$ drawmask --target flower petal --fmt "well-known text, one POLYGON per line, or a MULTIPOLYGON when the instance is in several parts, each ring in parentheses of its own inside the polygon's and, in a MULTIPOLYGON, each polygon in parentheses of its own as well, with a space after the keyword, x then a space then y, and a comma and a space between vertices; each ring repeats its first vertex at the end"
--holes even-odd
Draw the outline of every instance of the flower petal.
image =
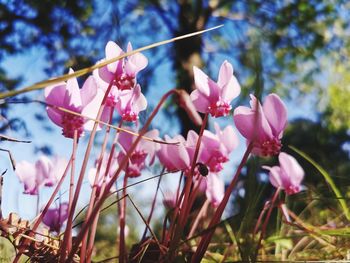
MULTIPOLYGON (((69 79, 68 78, 66 87, 67 91, 64 98, 64 105, 62 105, 66 108, 74 110, 80 109, 82 105, 82 101, 81 99, 79 85, 77 79, 74 77, 73 77, 69 79)), ((70 74, 74 73, 73 69, 70 69, 69 71, 69 75, 70 74)))
MULTIPOLYGON (((105 50, 106 58, 107 60, 121 56, 124 52, 123 51, 115 42, 111 41, 109 41, 106 45, 105 50)), ((118 60, 118 61, 111 63, 107 65, 107 69, 113 74, 117 71, 123 62, 123 60, 118 60)))
POLYGON ((204 95, 198 90, 194 90, 190 95, 191 100, 197 111, 203 113, 207 113, 210 105, 210 103, 207 97, 204 95))
POLYGON ((210 93, 209 82, 208 84, 209 78, 202 70, 201 70, 195 66, 193 68, 194 76, 194 80, 196 88, 204 95, 208 97, 209 97, 210 93))
POLYGON ((286 107, 283 102, 278 95, 274 94, 271 94, 267 96, 263 105, 263 109, 266 117, 272 129, 273 133, 276 137, 280 137, 284 130, 287 124, 287 111, 286 107))
POLYGON ((304 171, 303 169, 294 157, 283 152, 282 151, 279 155, 279 162, 282 170, 289 176, 291 184, 294 186, 299 186, 304 177, 304 171))
POLYGON ((80 94, 82 102, 82 106, 84 107, 88 104, 93 100, 97 93, 97 85, 96 81, 93 76, 89 76, 83 85, 82 89, 80 90, 80 94))

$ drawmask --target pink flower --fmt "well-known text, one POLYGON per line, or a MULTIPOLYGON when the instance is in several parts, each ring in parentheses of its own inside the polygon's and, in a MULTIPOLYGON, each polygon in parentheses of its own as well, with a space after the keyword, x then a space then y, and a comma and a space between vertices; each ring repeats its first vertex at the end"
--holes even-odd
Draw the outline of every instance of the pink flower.
POLYGON ((57 233, 61 233, 60 232, 61 227, 68 217, 68 212, 69 206, 67 202, 60 204, 59 208, 49 209, 48 210, 45 214, 43 218, 43 223, 49 227, 51 232, 52 231, 53 231, 57 233))
POLYGON ((168 137, 170 136, 165 135, 165 141, 171 143, 179 143, 178 145, 172 144, 161 144, 158 151, 157 152, 157 156, 162 165, 169 171, 180 170, 187 168, 189 166, 190 162, 189 156, 187 151, 185 147, 185 140, 182 135, 177 135, 173 138, 168 137))
POLYGON ((262 156, 269 156, 276 155, 280 152, 281 146, 281 139, 285 128, 287 124, 287 112, 286 107, 277 94, 269 94, 265 100, 262 107, 253 94, 251 95, 250 108, 242 106, 236 108, 234 112, 234 121, 239 132, 246 138, 248 143, 253 143, 253 153, 262 156))
MULTIPOLYGON (((149 161, 148 164, 150 165, 154 162, 155 158, 155 154, 158 148, 158 144, 154 142, 142 139, 137 145, 135 149, 129 158, 128 164, 126 168, 126 172, 127 176, 132 177, 136 177, 141 175, 141 170, 146 167, 146 158, 148 157, 149 161)), ((118 141, 123 151, 120 152, 117 158, 120 162, 123 159, 133 143, 136 139, 136 136, 125 132, 121 132, 119 136, 118 141)), ((156 139, 159 135, 159 131, 155 129, 147 132, 144 136, 156 139)))
MULTIPOLYGON (((107 184, 112 178, 114 174, 117 170, 119 166, 118 167, 118 162, 117 158, 113 156, 111 162, 109 169, 106 173, 106 171, 108 163, 108 156, 105 156, 103 159, 98 176, 97 185, 97 190, 98 194, 102 186, 105 175, 106 174, 107 175, 105 179, 105 183, 107 184)), ((95 167, 91 168, 88 173, 88 179, 91 186, 92 187, 94 186, 95 180, 97 173, 97 167, 98 163, 96 160, 95 167)), ((116 189, 114 185, 111 189, 111 192, 115 191, 116 189)))
POLYGON ((138 116, 139 112, 145 110, 147 106, 147 101, 145 97, 141 92, 141 87, 137 84, 135 88, 131 90, 124 90, 120 92, 119 100, 118 100, 116 104, 116 108, 119 113, 124 121, 135 122, 138 118, 138 116))
POLYGON ((59 180, 62 176, 67 165, 67 160, 63 158, 55 156, 51 161, 48 157, 42 155, 36 163, 35 166, 37 174, 41 174, 43 178, 44 185, 50 187, 55 185, 59 180))
POLYGON ((62 176, 68 161, 64 160, 66 159, 56 157, 52 160, 51 160, 44 156, 41 156, 38 161, 34 164, 24 161, 18 163, 16 169, 16 173, 22 183, 24 183, 24 194, 37 195, 40 187, 45 186, 51 186, 55 185, 62 176))
POLYGON ((170 191, 165 191, 164 193, 163 202, 164 206, 169 209, 172 209, 176 207, 176 193, 174 193, 170 191))
MULTIPOLYGON (((97 78, 99 83, 103 89, 106 89, 111 81, 113 81, 113 85, 117 87, 120 90, 129 90, 135 87, 136 83, 136 77, 139 71, 140 71, 146 67, 148 63, 148 61, 146 57, 140 53, 135 54, 127 57, 127 58, 119 60, 99 69, 94 72, 94 76, 97 78)), ((109 41, 106 46, 105 51, 106 56, 106 60, 112 59, 120 56, 124 54, 123 50, 113 41, 109 41)), ((131 43, 128 43, 127 52, 132 51, 131 43)))
MULTIPOLYGON (((96 97, 97 91, 97 86, 93 77, 89 77, 85 82, 81 90, 80 89, 76 78, 72 78, 66 81, 68 82, 63 82, 50 86, 45 89, 45 98, 47 103, 73 111, 80 114, 95 118, 99 108, 100 99, 96 97)), ((83 135, 84 130, 87 126, 88 120, 80 116, 78 116, 47 106, 47 112, 49 117, 54 123, 62 128, 62 134, 68 138, 73 138, 75 129, 78 134, 78 138, 83 135)), ((69 74, 75 72, 70 68, 69 74)))
POLYGON ((233 127, 229 125, 222 131, 219 126, 216 122, 215 125, 216 135, 207 130, 204 131, 202 139, 202 149, 201 153, 199 157, 199 161, 207 166, 211 172, 220 172, 223 168, 223 164, 229 160, 229 156, 232 151, 238 146, 238 139, 234 131, 233 127))
POLYGON ((225 190, 224 183, 220 176, 214 173, 209 173, 209 175, 202 179, 206 180, 206 191, 205 189, 207 199, 209 200, 214 207, 218 207, 224 196, 225 190))
POLYGON ((183 171, 187 175, 190 171, 192 162, 198 137, 198 135, 192 130, 188 132, 186 141, 180 134, 176 136, 172 139, 165 135, 165 140, 168 142, 177 143, 179 144, 161 144, 159 150, 157 154, 160 161, 167 169, 168 171, 179 170, 183 171))
POLYGON ((228 115, 232 108, 230 104, 233 99, 237 97, 240 93, 241 88, 237 80, 233 74, 233 70, 232 66, 229 62, 225 60, 221 66, 219 73, 217 84, 212 80, 202 71, 196 67, 193 68, 194 74, 195 85, 197 89, 192 92, 190 96, 197 110, 202 113, 210 113, 214 117, 219 117, 228 115))
POLYGON ((288 195, 294 194, 300 192, 301 188, 301 183, 303 179, 304 175, 304 171, 294 157, 283 152, 281 152, 278 157, 280 166, 275 166, 271 167, 267 166, 262 167, 270 171, 269 178, 271 183, 274 187, 284 189, 288 195))

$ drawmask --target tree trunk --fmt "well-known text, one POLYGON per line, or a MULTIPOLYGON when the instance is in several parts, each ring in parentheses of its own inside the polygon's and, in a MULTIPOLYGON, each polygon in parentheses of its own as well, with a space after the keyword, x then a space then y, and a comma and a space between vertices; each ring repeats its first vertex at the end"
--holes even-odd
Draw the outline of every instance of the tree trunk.
MULTIPOLYGON (((177 41, 174 44, 175 51, 173 61, 173 67, 176 72, 176 77, 177 87, 185 90, 190 94, 194 89, 193 66, 202 67, 203 63, 201 56, 203 39, 202 38, 202 34, 194 37, 183 39, 185 40, 177 41)), ((197 1, 195 5, 188 1, 184 0, 179 2, 178 25, 177 31, 174 32, 174 37, 190 33, 204 29, 208 20, 210 9, 203 9, 201 1, 197 1)), ((199 131, 199 127, 193 124, 188 115, 182 108, 178 107, 177 112, 181 125, 181 132, 185 137, 190 129, 197 131, 199 131)))

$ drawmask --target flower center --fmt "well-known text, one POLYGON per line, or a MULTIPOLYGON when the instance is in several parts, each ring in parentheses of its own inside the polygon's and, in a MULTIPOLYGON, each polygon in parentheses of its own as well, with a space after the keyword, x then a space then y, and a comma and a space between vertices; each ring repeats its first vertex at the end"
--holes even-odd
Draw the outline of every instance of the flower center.
POLYGON ((141 167, 142 166, 144 165, 145 160, 147 156, 147 153, 143 150, 137 150, 134 152, 133 153, 130 158, 131 163, 141 167))
POLYGON ((134 88, 136 81, 135 82, 135 77, 133 76, 128 75, 124 73, 120 74, 115 80, 115 84, 118 88, 120 90, 130 90, 134 88))
POLYGON ((131 122, 135 122, 138 118, 138 116, 135 112, 129 111, 127 111, 122 114, 122 119, 125 121, 131 122))
POLYGON ((274 138, 273 139, 265 141, 260 145, 261 154, 266 157, 269 156, 271 156, 278 155, 282 146, 280 139, 274 138))
POLYGON ((210 114, 214 117, 216 117, 227 116, 232 108, 232 106, 225 102, 221 101, 217 101, 216 103, 211 104, 208 108, 210 114))
POLYGON ((210 171, 213 172, 221 172, 219 171, 223 170, 223 163, 227 162, 229 160, 226 156, 220 155, 216 156, 212 156, 208 162, 207 161, 207 166, 208 166, 210 171))
POLYGON ((84 118, 80 116, 78 116, 68 113, 64 113, 63 117, 62 118, 62 124, 63 128, 62 129, 62 133, 65 137, 69 138, 73 138, 74 136, 74 131, 77 130, 77 135, 78 139, 82 135, 84 131, 83 126, 84 122, 84 118))
POLYGON ((289 186, 289 187, 285 189, 285 192, 289 195, 295 194, 299 192, 300 192, 300 186, 294 186, 293 185, 289 186))

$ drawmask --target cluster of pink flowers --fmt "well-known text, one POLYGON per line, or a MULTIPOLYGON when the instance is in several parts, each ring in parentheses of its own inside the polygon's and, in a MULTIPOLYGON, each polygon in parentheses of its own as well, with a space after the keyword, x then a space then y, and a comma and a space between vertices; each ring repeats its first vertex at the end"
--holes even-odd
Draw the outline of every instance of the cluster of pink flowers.
MULTIPOLYGON (((190 95, 194 108, 199 112, 216 118, 226 116, 232 113, 235 126, 251 148, 251 153, 263 157, 279 155, 280 166, 262 167, 270 171, 270 180, 273 186, 285 190, 287 194, 299 193, 304 171, 293 157, 285 153, 280 153, 282 145, 281 140, 287 124, 287 108, 277 94, 269 94, 262 105, 254 95, 250 96, 250 107, 240 106, 233 109, 231 103, 241 92, 241 88, 233 72, 233 67, 228 61, 224 61, 220 68, 217 82, 213 81, 200 68, 194 67, 194 81, 196 88, 190 95)), ((68 138, 79 138, 92 128, 102 102, 105 101, 101 120, 111 123, 113 111, 117 111, 122 121, 136 122, 140 112, 147 108, 147 100, 141 91, 141 87, 137 82, 137 74, 147 66, 148 62, 147 58, 139 52, 95 70, 80 89, 76 78, 50 86, 45 89, 48 116, 54 123, 62 128, 62 134, 68 138)), ((237 147, 239 140, 233 126, 229 125, 222 130, 216 122, 214 125, 215 133, 205 129, 201 137, 193 130, 189 131, 186 138, 180 135, 172 137, 164 136, 165 144, 159 144, 149 139, 159 140, 159 132, 155 129, 143 134, 148 140, 142 139, 128 157, 128 163, 123 169, 127 177, 138 177, 146 167, 152 165, 156 157, 168 172, 181 171, 185 176, 193 178, 194 188, 204 193, 215 208, 219 205, 224 196, 225 188, 220 173, 223 169, 223 165, 229 161, 230 155, 237 147), (198 156, 195 156, 196 148, 200 139, 198 156)), ((52 161, 42 156, 34 165, 24 161, 18 164, 16 173, 24 185, 24 192, 28 194, 37 194, 40 186, 53 186, 59 179, 67 162, 57 157, 52 161)), ((95 168, 90 169, 88 176, 91 185, 99 191, 104 181, 108 184, 137 137, 128 132, 121 132, 118 136, 119 151, 112 156, 110 164, 105 156, 95 168)), ((44 220, 51 230, 58 232, 67 215, 68 205, 63 203, 59 208, 49 210, 45 216, 44 220)), ((113 59, 126 53, 115 43, 110 40, 105 47, 105 57, 102 61, 113 59)), ((175 206, 177 202, 168 196, 165 201, 168 206, 175 206)), ((128 53, 133 50, 130 42, 127 48, 128 53)), ((137 133, 137 130, 129 129, 133 132, 137 133)), ((74 73, 71 68, 70 73, 74 73)))
MULTIPOLYGON (((243 137, 245 137, 248 145, 252 144, 252 153, 264 157, 279 155, 282 146, 281 140, 285 129, 287 125, 287 110, 285 105, 278 95, 274 94, 268 94, 262 106, 254 95, 251 95, 250 108, 244 106, 240 106, 235 109, 233 114, 236 127, 243 137)), ((209 114, 214 117, 227 116, 232 108, 230 104, 232 100, 240 94, 240 87, 237 80, 233 75, 233 69, 231 64, 225 60, 221 66, 217 83, 212 80, 198 68, 194 67, 194 76, 197 89, 191 93, 191 98, 198 112, 209 114)), ((281 153, 279 156, 280 166, 275 166, 271 168, 265 167, 270 170, 270 180, 273 186, 278 187, 285 190, 287 194, 291 194, 299 192, 302 179, 304 175, 304 171, 293 157, 285 153, 281 153)), ((214 161, 224 159, 228 155, 222 154, 223 150, 217 151, 218 157, 215 153, 208 151, 208 158, 214 160, 212 164, 205 162, 211 171, 220 170, 221 164, 214 161)), ((232 144, 231 150, 234 149, 234 142, 226 139, 224 145, 232 144)), ((231 135, 222 132, 222 140, 231 135)), ((205 145, 209 137, 203 136, 203 144, 205 145)), ((208 147, 203 147, 206 149, 212 149, 213 144, 208 147)), ((233 134, 233 131, 229 133, 233 134)))
MULTIPOLYGON (((77 133, 78 138, 84 135, 84 130, 91 130, 93 122, 86 118, 63 111, 59 108, 63 108, 93 119, 97 117, 98 110, 110 83, 112 86, 107 96, 106 104, 101 119, 108 122, 111 110, 116 109, 124 121, 133 122, 137 121, 139 113, 147 108, 147 101, 145 97, 141 92, 141 88, 136 79, 138 72, 145 68, 148 63, 147 58, 139 52, 126 58, 119 60, 104 67, 95 70, 92 75, 88 78, 81 89, 80 89, 76 78, 72 78, 65 82, 55 84, 45 89, 45 97, 48 104, 47 111, 50 118, 54 123, 62 128, 62 134, 68 138, 73 138, 75 130, 77 133)), ((106 60, 112 59, 125 54, 115 42, 109 41, 106 46, 106 60)), ((129 43, 127 52, 132 51, 131 43, 129 43)), ((68 73, 75 73, 72 69, 68 73)))
POLYGON ((51 187, 55 185, 62 176, 67 163, 66 159, 59 157, 54 157, 52 160, 45 156, 41 156, 34 164, 27 161, 22 161, 17 164, 16 169, 16 173, 21 182, 24 184, 24 194, 37 195, 40 188, 43 186, 51 187))

